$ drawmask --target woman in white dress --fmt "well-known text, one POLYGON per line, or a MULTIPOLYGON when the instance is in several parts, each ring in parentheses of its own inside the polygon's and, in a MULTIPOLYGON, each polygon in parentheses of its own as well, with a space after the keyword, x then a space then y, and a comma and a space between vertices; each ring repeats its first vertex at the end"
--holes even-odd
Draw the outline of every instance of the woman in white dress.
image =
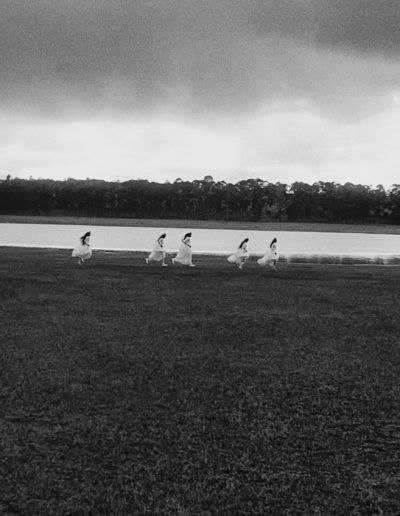
POLYGON ((192 256, 191 239, 192 233, 187 233, 181 241, 181 245, 175 258, 172 259, 172 263, 175 264, 176 262, 180 263, 184 265, 188 265, 191 267, 196 267, 192 262, 192 256))
POLYGON ((279 257, 279 255, 277 251, 277 240, 275 237, 271 242, 269 248, 263 257, 257 260, 257 263, 262 266, 265 266, 269 264, 271 267, 275 269, 277 261, 278 261, 279 257))
POLYGON ((149 264, 149 262, 154 261, 162 261, 161 265, 166 268, 167 264, 165 262, 166 252, 164 248, 164 240, 167 234, 163 233, 156 241, 151 252, 147 258, 145 258, 146 263, 149 264))
POLYGON ((90 240, 91 232, 89 231, 84 234, 79 240, 79 244, 73 249, 72 253, 72 257, 78 257, 78 265, 83 265, 85 260, 90 259, 92 255, 92 250, 90 244, 90 240))
POLYGON ((250 254, 247 248, 247 243, 250 239, 246 238, 241 243, 235 253, 230 256, 229 256, 227 260, 231 263, 232 263, 236 264, 239 269, 242 269, 244 265, 249 258, 250 254))

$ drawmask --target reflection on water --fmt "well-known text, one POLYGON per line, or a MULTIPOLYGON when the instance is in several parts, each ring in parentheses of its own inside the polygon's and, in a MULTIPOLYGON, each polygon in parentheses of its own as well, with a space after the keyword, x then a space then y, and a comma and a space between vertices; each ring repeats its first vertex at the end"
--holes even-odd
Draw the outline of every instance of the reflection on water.
MULTIPOLYGON (((234 251, 244 238, 249 238, 249 251, 255 255, 263 255, 273 237, 278 238, 278 250, 282 260, 291 262, 312 261, 319 263, 346 263, 349 259, 353 263, 359 260, 363 263, 390 263, 400 257, 400 236, 384 234, 340 233, 278 231, 274 232, 262 231, 207 229, 192 230, 192 245, 194 253, 205 253, 226 255, 234 251)), ((18 224, 2 223, 0 227, 0 245, 7 246, 62 248, 72 249, 80 236, 88 230, 92 232, 91 242, 93 249, 137 251, 149 251, 157 237, 162 233, 167 233, 166 250, 171 253, 177 251, 181 238, 191 227, 174 228, 158 227, 129 227, 62 225, 50 224, 18 224)))
POLYGON ((297 254, 287 255, 280 255, 280 261, 290 263, 308 263, 325 264, 348 265, 400 265, 400 255, 390 254, 384 254, 380 255, 372 254, 358 254, 313 254, 301 255, 297 254))

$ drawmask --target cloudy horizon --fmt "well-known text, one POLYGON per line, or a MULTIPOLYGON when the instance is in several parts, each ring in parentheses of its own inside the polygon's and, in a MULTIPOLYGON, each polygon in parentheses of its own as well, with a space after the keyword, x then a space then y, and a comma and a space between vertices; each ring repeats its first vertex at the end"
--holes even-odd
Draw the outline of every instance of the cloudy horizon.
POLYGON ((144 179, 162 182, 179 178, 191 180, 213 175, 214 179, 234 182, 251 177, 281 183, 329 181, 389 186, 396 183, 400 152, 396 137, 400 126, 400 11, 397 0, 268 0, 185 0, 97 1, 5 0, 0 5, 1 46, 0 106, 0 176, 64 179, 71 177, 113 180, 144 179))

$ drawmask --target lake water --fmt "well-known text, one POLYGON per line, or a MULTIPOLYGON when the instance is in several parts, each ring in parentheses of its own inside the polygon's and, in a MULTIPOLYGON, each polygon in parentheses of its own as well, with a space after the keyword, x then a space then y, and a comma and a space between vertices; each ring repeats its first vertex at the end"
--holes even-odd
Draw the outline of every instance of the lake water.
MULTIPOLYGON (((292 256, 346 256, 374 258, 400 257, 400 236, 383 234, 343 233, 277 231, 273 232, 262 231, 194 229, 192 233, 192 246, 194 254, 220 254, 225 255, 233 252, 244 238, 249 238, 248 250, 255 255, 261 255, 266 251, 272 238, 278 237, 278 250, 281 256, 288 259, 292 256)), ((129 227, 62 225, 54 224, 28 224, 0 223, 0 246, 12 246, 72 249, 81 235, 90 230, 92 234, 91 245, 94 250, 149 251, 160 234, 167 233, 165 244, 167 251, 173 253, 178 249, 181 239, 186 232, 191 231, 190 227, 175 228, 159 227, 129 227)))

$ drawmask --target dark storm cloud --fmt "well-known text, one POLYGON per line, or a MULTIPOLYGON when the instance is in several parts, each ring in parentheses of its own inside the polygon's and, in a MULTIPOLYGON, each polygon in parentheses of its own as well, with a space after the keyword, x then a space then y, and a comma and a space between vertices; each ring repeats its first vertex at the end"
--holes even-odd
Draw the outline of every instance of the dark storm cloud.
POLYGON ((259 0, 252 6, 252 14, 253 24, 261 34, 274 32, 286 37, 290 37, 316 45, 333 49, 342 49, 366 55, 373 54, 396 58, 400 53, 400 35, 399 31, 400 15, 400 8, 398 0, 283 0, 275 2, 266 2, 259 0))
POLYGON ((64 0, 3 0, 0 4, 0 98, 3 108, 19 111, 39 111, 54 115, 78 114, 86 110, 101 115, 103 111, 140 112, 159 108, 197 112, 236 112, 275 102, 303 100, 332 112, 367 111, 371 105, 380 105, 392 90, 399 87, 400 11, 397 0, 242 0, 64 0))

